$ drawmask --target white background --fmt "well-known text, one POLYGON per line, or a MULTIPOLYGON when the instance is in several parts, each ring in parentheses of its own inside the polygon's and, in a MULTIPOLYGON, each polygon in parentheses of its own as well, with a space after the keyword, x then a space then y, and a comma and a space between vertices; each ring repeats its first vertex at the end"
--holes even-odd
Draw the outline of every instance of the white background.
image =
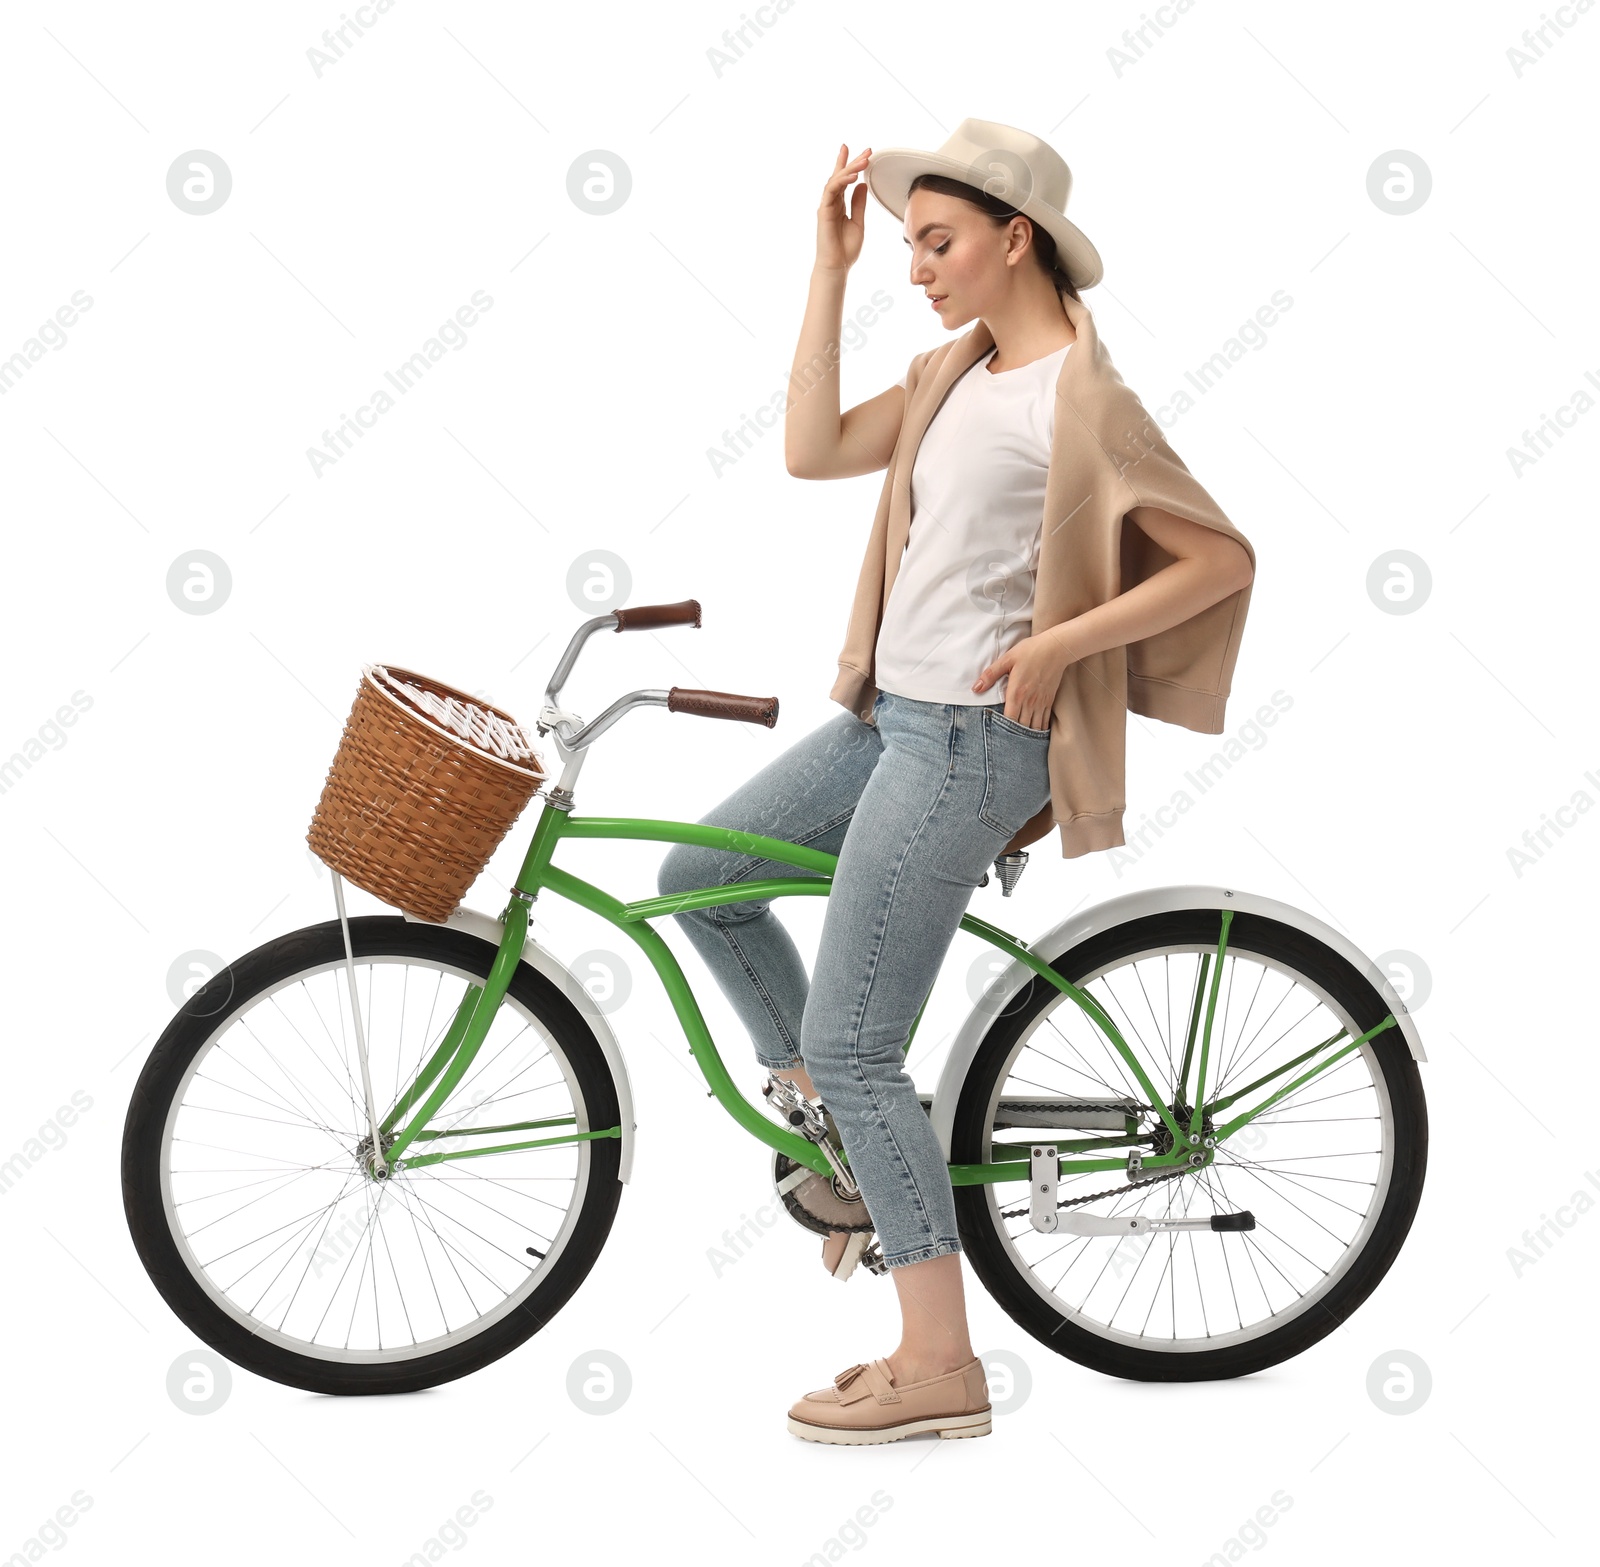
MULTIPOLYGON (((1509 61, 1537 5, 1302 9, 1199 0, 1140 45, 1138 4, 848 7, 799 0, 715 64, 739 6, 526 7, 398 0, 319 77, 307 57, 340 6, 9 5, 2 19, 5 283, 0 358, 21 349, 78 289, 93 298, 0 400, 7 605, 0 756, 47 738, 2 794, 9 1031, 0 1160, 23 1151, 75 1091, 93 1102, 0 1196, 6 1246, 3 1557, 79 1491, 92 1503, 45 1553, 118 1560, 404 1561, 478 1490, 493 1503, 452 1552, 673 1554, 712 1563, 1042 1548, 1052 1559, 1138 1552, 1230 1559, 1229 1541, 1281 1489, 1293 1502, 1250 1550, 1305 1563, 1468 1549, 1473 1558, 1582 1549, 1592 1530, 1587 1409, 1593 1404, 1597 1214, 1584 1212, 1518 1277, 1507 1250, 1585 1185, 1598 1099, 1592 1019, 1566 977, 1582 973, 1594 938, 1595 811, 1571 813, 1518 872, 1507 851, 1579 795, 1600 799, 1590 645, 1597 552, 1592 84, 1600 19, 1561 8, 1571 27, 1520 73, 1509 61), (701 629, 596 637, 567 690, 590 716, 623 690, 676 684, 779 696, 775 731, 647 710, 631 715, 595 749, 580 810, 692 819, 836 709, 827 699, 880 480, 804 483, 785 474, 776 426, 718 474, 709 456, 784 387, 807 289, 815 206, 838 147, 937 146, 966 115, 1023 126, 1073 167, 1072 211, 1107 265, 1085 297, 1114 361, 1153 411, 1280 289, 1293 299, 1253 351, 1167 433, 1259 556, 1253 601, 1225 727, 1238 736, 1276 690, 1289 710, 1208 793, 1140 845, 1138 831, 1219 743, 1169 725, 1129 722, 1128 851, 1063 861, 1047 839, 1015 894, 976 893, 971 911, 1030 937, 1075 909, 1133 888, 1203 880, 1278 896, 1342 928, 1366 953, 1416 959, 1433 1140, 1427 1189, 1411 1238, 1375 1295, 1305 1355, 1237 1382, 1176 1387, 1112 1381, 1049 1354, 995 1307, 967 1273, 975 1344, 1023 1357, 1033 1379, 991 1439, 854 1450, 791 1437, 783 1413, 799 1393, 895 1346, 889 1281, 819 1268, 814 1239, 784 1222, 718 1276, 707 1250, 770 1196, 769 1159, 703 1095, 662 992, 630 944, 552 895, 534 933, 560 956, 627 947, 631 998, 611 1016, 633 1073, 639 1141, 610 1244, 580 1293, 510 1358, 456 1384, 392 1401, 301 1394, 242 1372, 214 1413, 182 1411, 166 1391, 168 1368, 196 1345, 143 1275, 123 1225, 120 1122, 142 1061, 174 1010, 168 972, 182 953, 233 958, 280 933, 332 916, 305 832, 362 665, 390 660, 491 697, 528 722, 571 631, 612 604, 699 599, 701 629), (478 289, 493 298, 468 336, 344 458, 318 475, 306 454, 478 289), (567 1396, 567 1369, 587 1351, 623 1358, 634 1390, 619 1411, 586 1414, 567 1396), (1431 1396, 1404 1416, 1367 1395, 1375 1360, 1398 1348, 1422 1357, 1431 1396), (231 171, 229 200, 206 217, 167 194, 180 155, 207 152, 231 171), (208 615, 180 610, 168 572, 196 549, 232 575, 227 602, 208 615), (583 154, 627 165, 631 195, 610 215, 587 213, 567 193, 583 154), (1368 194, 1381 164, 1426 166, 1431 194, 1408 216, 1368 194), (1369 573, 1417 557, 1426 600, 1393 614, 1368 592, 1369 573), (1507 454, 1559 408, 1572 423, 1521 473, 1507 454), (621 559, 632 582, 618 597, 583 597, 600 551, 621 559), (839 1530, 882 1490, 877 1521, 841 1547, 839 1530), (91 699, 71 729, 49 729, 75 691, 91 699)), ((895 382, 912 355, 943 340, 908 277, 898 224, 870 203, 847 301, 893 303, 844 356, 847 407, 895 382)), ((931 1086, 980 944, 959 935, 912 1055, 931 1086)), ((654 893, 659 849, 578 845, 565 862, 626 898, 654 893)), ((730 1010, 670 929, 726 1059, 753 1098, 761 1077, 730 1010)), ((515 830, 467 902, 496 913, 526 840, 515 830)), ((808 956, 819 900, 784 907, 808 956)))

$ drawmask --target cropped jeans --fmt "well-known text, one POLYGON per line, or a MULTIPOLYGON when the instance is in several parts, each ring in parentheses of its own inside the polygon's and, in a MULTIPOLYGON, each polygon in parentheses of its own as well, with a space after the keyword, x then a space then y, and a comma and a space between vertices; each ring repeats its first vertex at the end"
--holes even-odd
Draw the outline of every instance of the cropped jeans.
MULTIPOLYGON (((710 824, 759 833, 838 855, 812 977, 768 900, 751 900, 674 914, 753 1038, 757 1058, 769 1069, 804 1067, 836 1125, 888 1267, 904 1266, 961 1250, 946 1159, 904 1064, 907 1040, 979 880, 1013 835, 1049 799, 1048 729, 1033 729, 1005 717, 998 704, 935 704, 880 691, 868 723, 849 711, 832 717, 760 770, 701 820, 710 824)), ((664 857, 657 881, 662 895, 755 879, 813 874, 768 858, 679 843, 664 857)))

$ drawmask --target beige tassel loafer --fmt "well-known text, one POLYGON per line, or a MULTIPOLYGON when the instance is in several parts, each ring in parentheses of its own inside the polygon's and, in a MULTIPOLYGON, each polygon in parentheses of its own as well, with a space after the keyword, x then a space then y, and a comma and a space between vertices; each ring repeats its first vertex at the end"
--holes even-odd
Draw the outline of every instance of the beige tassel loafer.
POLYGON ((896 1384, 887 1358, 853 1365, 835 1376, 833 1386, 805 1394, 789 1410, 788 1431, 803 1439, 826 1443, 855 1445, 890 1442, 925 1432, 937 1432, 941 1438, 975 1437, 991 1433, 991 1406, 982 1362, 976 1357, 948 1374, 900 1386, 896 1384))

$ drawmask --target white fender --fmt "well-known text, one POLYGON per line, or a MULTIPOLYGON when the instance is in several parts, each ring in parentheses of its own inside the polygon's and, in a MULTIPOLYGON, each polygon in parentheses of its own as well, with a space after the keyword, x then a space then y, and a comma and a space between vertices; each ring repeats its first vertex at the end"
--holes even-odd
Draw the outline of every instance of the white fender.
MULTIPOLYGON (((621 1143, 619 1178, 623 1183, 630 1180, 635 1125, 629 1079, 625 1059, 604 1015, 594 1007, 591 994, 560 960, 538 943, 530 933, 525 942, 521 959, 553 982, 579 1008, 601 1047, 615 1083, 620 1113, 621 1143)), ((505 929, 497 918, 485 912, 461 906, 444 921, 424 921, 406 912, 403 917, 414 923, 440 924, 472 934, 498 949, 505 929)))
MULTIPOLYGON (((1140 889, 1077 912, 1029 944, 1031 954, 1048 963, 1085 940, 1112 927, 1150 915, 1195 908, 1230 908, 1261 916, 1301 930, 1346 958, 1378 990, 1390 1008, 1415 1060, 1426 1061, 1419 1034, 1409 1012, 1386 976, 1348 937, 1313 915, 1273 898, 1236 889, 1196 885, 1140 889)), ((962 1085, 988 1030, 1004 1010, 1006 1002, 1030 982, 1034 971, 1015 959, 994 979, 990 993, 967 1017, 952 1046, 928 1113, 945 1157, 949 1161, 954 1117, 962 1085)))

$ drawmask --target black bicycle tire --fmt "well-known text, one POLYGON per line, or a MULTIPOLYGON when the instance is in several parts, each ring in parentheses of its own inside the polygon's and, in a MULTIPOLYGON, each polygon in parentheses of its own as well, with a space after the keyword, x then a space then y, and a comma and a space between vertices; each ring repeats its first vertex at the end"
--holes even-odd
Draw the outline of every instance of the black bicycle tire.
MULTIPOLYGON (((1395 1166, 1383 1207, 1365 1246, 1322 1299, 1278 1329, 1236 1345, 1191 1352, 1144 1350, 1105 1339, 1049 1305, 1021 1276, 994 1225, 987 1187, 979 1185, 955 1188, 959 1232, 971 1266, 994 1299, 1014 1322, 1049 1349, 1090 1369, 1129 1380, 1168 1382, 1228 1379, 1266 1369, 1304 1352, 1343 1324, 1367 1298, 1390 1269, 1417 1213, 1426 1172, 1428 1125, 1420 1074, 1398 1027, 1390 1027, 1369 1041, 1387 1088, 1394 1117, 1395 1166)), ((1335 997, 1363 1031, 1379 1023, 1391 1009, 1378 990, 1340 954, 1293 926, 1240 911, 1230 921, 1229 948, 1288 962, 1335 997)), ((952 1163, 978 1163, 987 1159, 989 1129, 983 1125, 997 1074, 1021 1032, 1057 991, 1047 981, 1035 975, 988 1031, 961 1087, 952 1132, 952 1163)), ((1175 943, 1218 942, 1221 910, 1195 908, 1143 917, 1094 935, 1053 960, 1051 967, 1071 981, 1134 952, 1175 943)))
MULTIPOLYGON (((133 1090, 125 1119, 121 1165, 125 1216, 142 1264, 167 1305, 199 1338, 234 1364, 272 1380, 309 1391, 339 1395, 411 1392, 457 1379, 504 1357, 541 1329, 569 1301, 592 1269, 609 1234, 621 1198, 619 1138, 590 1140, 590 1173, 573 1236, 525 1301, 482 1333, 433 1354, 389 1363, 351 1364, 302 1355, 258 1337, 216 1305, 187 1268, 167 1223, 160 1187, 161 1138, 172 1096, 194 1056, 227 1013, 287 978, 345 956, 338 920, 282 934, 231 963, 188 998, 156 1042, 133 1090)), ((617 1088, 604 1053, 572 1000, 544 974, 522 962, 513 977, 509 993, 536 1015, 560 1047, 578 1080, 591 1127, 619 1124, 617 1088)), ((497 948, 467 932, 393 916, 358 916, 349 920, 353 954, 439 959, 486 979, 497 948)))

